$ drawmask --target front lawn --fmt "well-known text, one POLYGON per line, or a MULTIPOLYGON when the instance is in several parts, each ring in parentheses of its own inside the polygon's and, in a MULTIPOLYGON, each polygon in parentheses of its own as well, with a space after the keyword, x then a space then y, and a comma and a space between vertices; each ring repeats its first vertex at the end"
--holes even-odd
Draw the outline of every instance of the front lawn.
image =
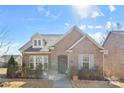
POLYGON ((40 80, 36 79, 8 79, 7 81, 0 84, 0 87, 5 88, 52 88, 53 84, 53 81, 51 80, 44 80, 38 79, 40 80))
POLYGON ((0 68, 0 75, 6 75, 7 69, 8 68, 0 68))
POLYGON ((7 69, 8 68, 0 68, 0 77, 6 77, 7 69))

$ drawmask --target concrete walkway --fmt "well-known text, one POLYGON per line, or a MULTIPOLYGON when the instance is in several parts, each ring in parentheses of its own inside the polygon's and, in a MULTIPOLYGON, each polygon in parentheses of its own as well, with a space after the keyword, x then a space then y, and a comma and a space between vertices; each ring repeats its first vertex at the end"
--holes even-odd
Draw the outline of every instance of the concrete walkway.
POLYGON ((53 84, 53 88, 72 88, 72 85, 70 80, 66 78, 65 78, 58 80, 54 80, 53 84))

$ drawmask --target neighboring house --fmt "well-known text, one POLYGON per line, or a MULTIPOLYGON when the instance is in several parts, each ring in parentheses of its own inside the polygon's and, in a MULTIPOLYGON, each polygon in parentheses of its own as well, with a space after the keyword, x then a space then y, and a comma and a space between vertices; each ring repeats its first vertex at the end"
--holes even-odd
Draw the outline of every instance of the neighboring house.
MULTIPOLYGON (((2 67, 6 66, 11 56, 12 55, 4 55, 0 57, 0 63, 1 67, 2 67)), ((19 65, 21 66, 22 64, 22 59, 21 55, 13 55, 13 56, 15 60, 18 64, 19 65)))
POLYGON ((108 55, 105 55, 104 67, 105 71, 106 74, 108 74, 106 75, 110 77, 113 76, 117 77, 119 79, 124 79, 124 73, 123 75, 124 65, 124 31, 114 31, 110 32, 106 40, 105 41, 103 47, 104 45, 104 48, 108 50, 108 55))
POLYGON ((53 34, 38 34, 38 33, 32 36, 29 42, 28 42, 23 46, 20 49, 20 50, 22 54, 23 62, 27 64, 30 68, 35 69, 37 64, 42 63, 43 65, 43 69, 47 74, 51 74, 53 75, 59 73, 64 73, 62 74, 68 73, 68 71, 72 65, 76 66, 78 69, 79 70, 83 68, 83 67, 87 67, 88 69, 92 69, 96 66, 100 67, 98 68, 103 68, 103 62, 104 48, 101 46, 93 39, 87 34, 81 31, 78 27, 74 26, 67 33, 63 35, 53 34))

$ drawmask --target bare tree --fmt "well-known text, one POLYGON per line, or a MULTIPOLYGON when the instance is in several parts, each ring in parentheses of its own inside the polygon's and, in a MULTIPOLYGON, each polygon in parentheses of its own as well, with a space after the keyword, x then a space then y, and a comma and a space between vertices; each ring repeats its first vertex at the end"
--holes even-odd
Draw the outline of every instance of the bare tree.
POLYGON ((5 28, 1 28, 0 33, 0 56, 6 54, 9 50, 11 43, 8 38, 7 33, 7 29, 6 28, 8 27, 3 27, 5 28))

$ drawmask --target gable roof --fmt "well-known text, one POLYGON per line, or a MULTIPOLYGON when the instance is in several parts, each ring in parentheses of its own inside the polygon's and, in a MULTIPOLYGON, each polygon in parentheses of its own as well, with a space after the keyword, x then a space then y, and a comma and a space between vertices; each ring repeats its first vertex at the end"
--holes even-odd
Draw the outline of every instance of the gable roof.
POLYGON ((71 50, 73 48, 79 43, 86 37, 98 47, 101 49, 105 49, 103 47, 94 40, 88 35, 86 35, 82 37, 70 47, 66 50, 71 50))
POLYGON ((82 34, 82 37, 73 44, 71 44, 73 45, 66 50, 71 49, 74 47, 81 41, 86 37, 98 47, 101 49, 105 49, 91 37, 87 34, 85 33, 80 29, 76 26, 74 26, 62 37, 56 44, 59 42, 69 34, 73 31, 77 31, 82 34))
POLYGON ((83 35, 87 34, 83 32, 75 25, 74 25, 70 30, 66 32, 60 40, 54 44, 54 46, 60 42, 62 40, 73 31, 77 31, 83 35))
POLYGON ((103 46, 104 46, 111 34, 119 35, 120 37, 120 35, 123 36, 124 36, 124 31, 110 31, 103 44, 103 46))

